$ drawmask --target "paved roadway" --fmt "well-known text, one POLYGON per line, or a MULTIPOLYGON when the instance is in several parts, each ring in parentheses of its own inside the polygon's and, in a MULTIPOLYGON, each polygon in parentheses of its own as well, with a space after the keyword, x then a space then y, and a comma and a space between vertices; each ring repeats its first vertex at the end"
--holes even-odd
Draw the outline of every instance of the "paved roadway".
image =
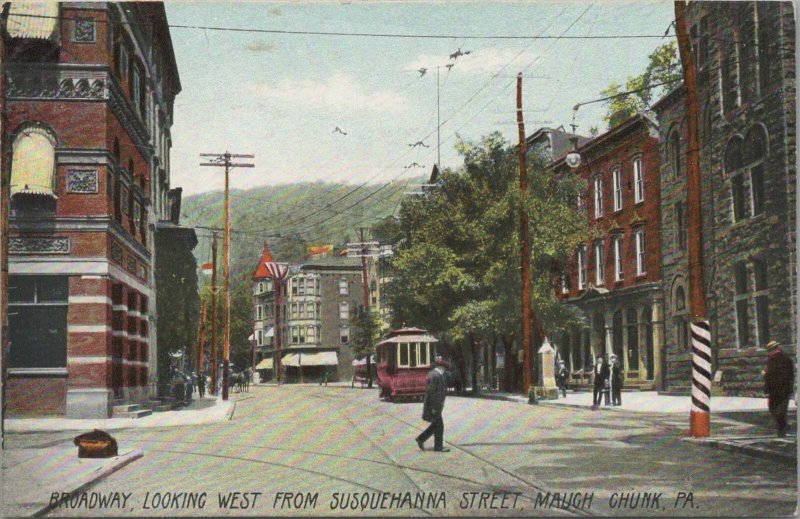
MULTIPOLYGON (((795 514, 797 496, 796 468, 680 441, 688 417, 535 406, 499 401, 449 397, 445 407, 445 440, 452 450, 448 453, 420 452, 412 439, 425 424, 420 419, 420 403, 388 403, 378 400, 376 390, 306 385, 277 387, 251 386, 249 393, 231 395, 238 402, 231 421, 215 425, 114 431, 120 445, 142 449, 146 456, 90 488, 94 492, 131 492, 127 510, 57 508, 52 515, 346 515, 555 515, 754 516, 795 514), (220 508, 218 493, 249 492, 250 509, 220 508), (548 508, 541 503, 548 492, 574 493, 570 510, 560 510, 551 497, 548 508), (331 509, 337 502, 341 503, 346 495, 375 500, 364 509, 331 509), (180 493, 167 509, 153 509, 153 496, 180 493), (620 508, 621 494, 639 493, 639 508, 620 508), (278 492, 317 495, 316 501, 285 499, 278 492), (207 492, 204 506, 183 500, 192 492, 207 492), (497 492, 495 500, 472 498, 472 492, 497 492), (418 492, 429 500, 419 508, 411 508, 418 492), (656 509, 640 508, 646 497, 660 494, 657 500, 647 499, 656 509), (381 509, 382 492, 397 494, 386 498, 381 509), (401 500, 410 491, 411 503, 401 500)), ((717 416, 714 434, 756 433, 759 427, 717 416)), ((11 446, 58 443, 73 436, 65 434, 11 436, 11 446)), ((244 506, 243 495, 236 502, 244 506)))

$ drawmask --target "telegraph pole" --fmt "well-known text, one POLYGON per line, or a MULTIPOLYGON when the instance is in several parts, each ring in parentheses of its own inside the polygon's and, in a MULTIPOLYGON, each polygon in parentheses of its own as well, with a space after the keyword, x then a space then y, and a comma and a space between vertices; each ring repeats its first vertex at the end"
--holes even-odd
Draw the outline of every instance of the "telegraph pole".
POLYGON ((217 347, 217 306, 216 301, 217 287, 216 283, 217 265, 217 232, 213 230, 212 237, 212 267, 211 290, 211 362, 212 366, 211 373, 211 384, 210 393, 216 395, 217 391, 218 358, 217 347))
POLYGON ((697 89, 695 71, 685 12, 686 6, 685 1, 675 1, 675 24, 683 73, 685 93, 685 105, 687 125, 687 170, 688 256, 691 326, 692 358, 692 405, 690 413, 690 437, 708 437, 710 433, 710 399, 712 374, 710 325, 706 315, 703 275, 701 193, 701 185, 699 161, 698 114, 697 89))
POLYGON ((521 265, 521 300, 522 310, 521 314, 523 359, 523 394, 528 395, 531 381, 531 356, 532 350, 530 285, 530 262, 529 225, 526 206, 527 196, 526 138, 525 133, 522 106, 522 76, 520 72, 517 77, 517 95, 516 99, 519 140, 519 165, 520 217, 519 237, 520 241, 521 265))
POLYGON ((206 310, 205 303, 201 303, 201 312, 199 324, 197 349, 196 366, 196 372, 198 377, 203 376, 204 344, 205 336, 205 312, 206 310))
POLYGON ((366 252, 365 233, 365 228, 360 226, 359 230, 360 236, 362 277, 363 299, 364 310, 369 312, 369 298, 367 274, 366 252))
POLYGON ((214 157, 214 159, 199 165, 214 167, 224 167, 224 228, 223 251, 224 262, 223 267, 224 302, 223 362, 222 400, 228 400, 228 384, 230 356, 230 241, 230 216, 229 183, 230 169, 237 167, 254 168, 254 163, 232 163, 231 158, 254 158, 254 155, 232 154, 226 151, 222 154, 200 154, 201 157, 214 157))
POLYGON ((8 293, 9 216, 10 194, 10 170, 6 161, 7 107, 5 95, 5 65, 6 61, 5 40, 5 30, 8 11, 10 4, 6 1, 0 8, 0 371, 2 379, 0 410, 0 432, 3 447, 5 439, 5 431, 4 427, 7 396, 7 366, 9 342, 8 337, 8 293))

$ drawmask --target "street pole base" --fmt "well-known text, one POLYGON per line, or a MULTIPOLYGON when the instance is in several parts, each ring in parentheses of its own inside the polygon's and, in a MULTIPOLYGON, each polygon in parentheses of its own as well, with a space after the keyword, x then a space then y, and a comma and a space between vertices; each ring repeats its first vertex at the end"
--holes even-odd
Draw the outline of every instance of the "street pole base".
POLYGON ((227 359, 223 361, 222 392, 222 400, 228 400, 229 394, 229 379, 228 375, 229 367, 229 362, 227 359))
POLYGON ((690 410, 690 423, 689 436, 697 438, 704 438, 710 436, 710 414, 705 412, 690 410))

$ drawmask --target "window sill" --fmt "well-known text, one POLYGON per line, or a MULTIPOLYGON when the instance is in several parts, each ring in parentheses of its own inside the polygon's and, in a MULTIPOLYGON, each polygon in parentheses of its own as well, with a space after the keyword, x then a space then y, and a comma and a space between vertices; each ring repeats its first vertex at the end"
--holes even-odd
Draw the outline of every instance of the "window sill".
POLYGON ((644 204, 645 200, 644 199, 636 202, 634 202, 634 206, 637 207, 642 206, 644 204))
POLYGON ((56 377, 67 377, 67 367, 61 368, 8 368, 8 374, 12 376, 27 377, 45 376, 56 377))

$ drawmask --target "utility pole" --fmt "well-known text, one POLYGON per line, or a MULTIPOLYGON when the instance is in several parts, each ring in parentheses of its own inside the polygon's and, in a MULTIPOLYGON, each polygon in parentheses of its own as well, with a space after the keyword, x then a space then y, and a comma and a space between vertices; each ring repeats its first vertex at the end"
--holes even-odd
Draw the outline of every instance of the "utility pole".
MULTIPOLYGON (((371 319, 370 313, 368 281, 366 255, 367 254, 365 238, 365 230, 364 226, 359 228, 361 246, 360 253, 361 257, 362 275, 363 303, 363 319, 371 319)), ((372 389, 371 364, 371 352, 368 351, 366 359, 366 364, 368 379, 368 387, 372 389)), ((438 80, 438 68, 437 70, 437 82, 438 80)))
POLYGON ((690 37, 688 33, 684 1, 675 1, 675 23, 679 52, 682 64, 685 94, 685 106, 687 125, 687 171, 688 257, 691 327, 692 357, 692 404, 690 414, 690 437, 708 437, 710 433, 710 401, 712 373, 710 325, 706 315, 703 275, 701 189, 699 157, 697 86, 690 37))
POLYGON ((526 138, 525 133, 522 106, 522 73, 517 75, 517 95, 516 100, 519 141, 519 165, 520 217, 519 237, 520 241, 521 265, 521 314, 523 358, 523 394, 528 395, 531 381, 531 356, 532 350, 530 284, 530 262, 529 225, 526 206, 527 198, 526 138))
POLYGON ((223 251, 224 262, 223 267, 224 302, 223 362, 222 400, 228 400, 228 384, 230 356, 230 250, 230 216, 229 183, 230 170, 234 167, 244 167, 251 168, 256 167, 251 163, 232 163, 231 158, 254 158, 254 155, 232 154, 226 151, 222 154, 200 154, 201 157, 215 157, 211 161, 199 164, 203 166, 224 167, 224 228, 223 251))
POLYGON ((7 129, 7 106, 5 94, 5 65, 6 61, 5 40, 6 23, 10 2, 2 3, 0 14, 0 371, 2 375, 2 381, 0 411, 0 433, 2 440, 1 445, 4 449, 5 435, 4 425, 5 421, 7 394, 7 367, 9 342, 8 337, 8 277, 10 182, 10 170, 7 163, 7 145, 6 141, 7 129))
POLYGON ((437 166, 441 166, 440 151, 441 144, 440 137, 440 127, 441 129, 440 117, 440 66, 437 66, 437 166))
POLYGON ((211 372, 211 384, 210 393, 216 395, 217 393, 218 356, 217 347, 217 306, 216 301, 217 289, 216 278, 217 270, 217 232, 213 230, 212 237, 212 267, 211 290, 211 363, 212 367, 211 372))
POLYGON ((197 353, 196 360, 196 372, 199 377, 203 376, 204 347, 205 315, 206 308, 205 303, 201 303, 201 313, 199 322, 198 333, 197 353))

